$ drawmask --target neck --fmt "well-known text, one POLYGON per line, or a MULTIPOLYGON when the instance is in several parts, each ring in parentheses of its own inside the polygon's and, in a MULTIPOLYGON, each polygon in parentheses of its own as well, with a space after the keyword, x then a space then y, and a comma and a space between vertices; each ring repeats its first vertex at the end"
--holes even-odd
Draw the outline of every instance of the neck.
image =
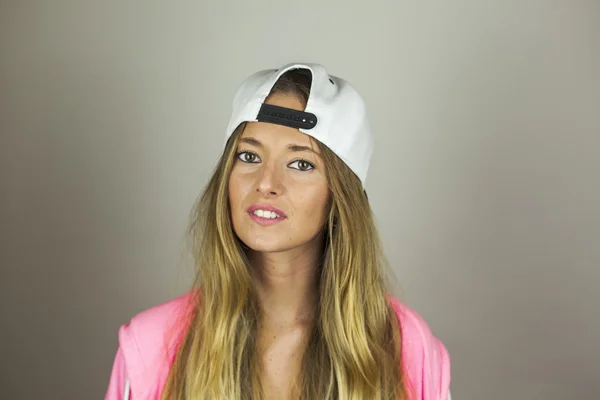
POLYGON ((299 248, 277 253, 257 252, 251 251, 248 255, 254 274, 258 292, 265 320, 276 324, 281 327, 303 325, 310 322, 313 318, 318 299, 318 281, 320 270, 320 259, 324 246, 316 244, 323 242, 317 239, 314 244, 305 248, 299 248))

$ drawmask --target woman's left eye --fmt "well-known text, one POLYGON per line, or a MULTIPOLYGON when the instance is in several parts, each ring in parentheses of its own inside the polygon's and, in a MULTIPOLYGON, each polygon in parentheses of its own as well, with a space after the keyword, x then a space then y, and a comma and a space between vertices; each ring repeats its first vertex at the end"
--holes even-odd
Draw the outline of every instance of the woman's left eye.
POLYGON ((289 164, 288 166, 295 169, 302 171, 307 171, 311 170, 315 168, 313 164, 307 161, 303 160, 298 160, 289 164))

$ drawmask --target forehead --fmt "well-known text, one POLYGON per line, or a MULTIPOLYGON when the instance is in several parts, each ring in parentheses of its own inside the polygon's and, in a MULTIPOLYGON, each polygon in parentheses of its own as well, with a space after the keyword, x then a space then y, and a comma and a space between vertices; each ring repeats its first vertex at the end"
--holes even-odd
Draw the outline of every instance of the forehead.
POLYGON ((246 126, 242 135, 241 138, 246 138, 250 137, 259 141, 265 146, 271 148, 282 147, 286 147, 289 145, 314 146, 310 136, 299 131, 298 129, 265 122, 249 122, 246 126))

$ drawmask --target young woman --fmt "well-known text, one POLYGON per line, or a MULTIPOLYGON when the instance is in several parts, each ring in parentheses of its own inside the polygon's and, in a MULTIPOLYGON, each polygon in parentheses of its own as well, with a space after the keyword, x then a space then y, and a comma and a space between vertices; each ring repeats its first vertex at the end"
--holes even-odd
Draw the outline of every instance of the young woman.
POLYGON ((328 74, 324 67, 314 64, 289 64, 279 69, 257 72, 246 79, 236 93, 224 152, 193 213, 190 229, 198 277, 190 293, 140 313, 119 330, 119 344, 106 400, 177 399, 291 399, 446 400, 449 396, 450 366, 447 351, 420 316, 387 293, 380 242, 364 187, 372 151, 372 139, 362 98, 347 81, 328 74))

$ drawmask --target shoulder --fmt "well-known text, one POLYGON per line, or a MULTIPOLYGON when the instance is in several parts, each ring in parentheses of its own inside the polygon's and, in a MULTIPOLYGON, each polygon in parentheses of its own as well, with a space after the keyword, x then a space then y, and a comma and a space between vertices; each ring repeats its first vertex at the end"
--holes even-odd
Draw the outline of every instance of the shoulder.
POLYGON ((180 296, 147 309, 137 314, 127 323, 122 326, 119 331, 119 344, 124 351, 134 352, 136 350, 140 350, 146 353, 155 349, 163 349, 171 347, 182 332, 182 328, 184 328, 186 317, 193 309, 193 296, 189 293, 180 296))
POLYGON ((426 321, 414 310, 391 295, 387 295, 387 301, 395 312, 401 327, 403 336, 410 341, 419 343, 426 342, 431 339, 432 333, 426 321))
POLYGON ((414 310, 389 294, 386 299, 395 312, 401 328, 402 340, 402 350, 403 368, 414 389, 418 392, 416 398, 421 399, 446 399, 450 382, 450 359, 446 347, 432 332, 425 320, 414 310))
POLYGON ((131 383, 132 392, 138 392, 157 385, 165 379, 171 364, 188 325, 189 317, 194 310, 194 296, 188 293, 147 309, 137 314, 127 323, 121 326, 119 330, 119 347, 122 353, 127 371, 127 376, 131 383))
POLYGON ((154 306, 143 311, 134 316, 130 321, 121 327, 119 335, 119 339, 135 339, 140 346, 146 343, 155 344, 157 339, 162 339, 178 327, 186 313, 191 312, 192 302, 193 298, 189 292, 173 299, 154 306))

